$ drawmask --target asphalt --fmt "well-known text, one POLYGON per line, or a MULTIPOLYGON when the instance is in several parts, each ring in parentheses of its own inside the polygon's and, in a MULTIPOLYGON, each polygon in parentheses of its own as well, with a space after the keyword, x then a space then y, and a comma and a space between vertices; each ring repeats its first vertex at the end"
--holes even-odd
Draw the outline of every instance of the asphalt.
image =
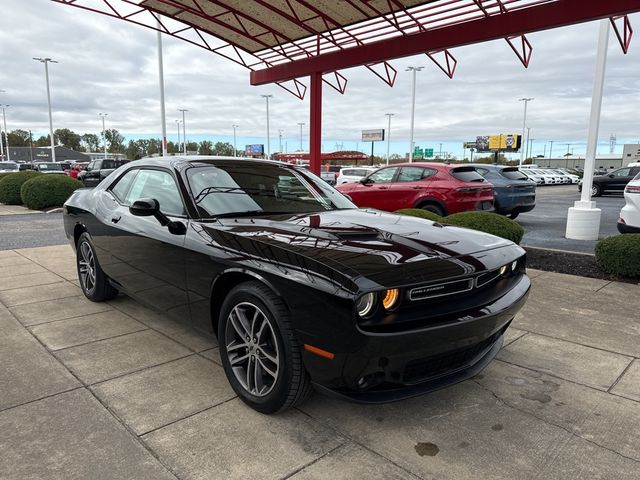
MULTIPOLYGON (((596 241, 590 241, 570 240, 565 238, 566 222, 568 208, 574 206, 574 201, 581 199, 576 185, 554 186, 538 187, 536 195, 536 207, 530 212, 521 214, 516 220, 525 228, 525 234, 521 243, 524 246, 556 249, 584 253, 594 253, 596 241)), ((619 213, 625 202, 623 196, 619 195, 608 195, 594 198, 597 207, 601 209, 600 239, 619 234, 616 226, 619 213)))
POLYGON ((0 250, 58 245, 65 244, 67 241, 64 231, 62 217, 62 213, 24 213, 20 212, 11 214, 2 214, 2 210, 8 208, 0 204, 0 250))
POLYGON ((629 313, 640 310, 640 286, 530 270, 533 286, 529 300, 508 330, 502 352, 480 375, 455 386, 410 400, 379 406, 356 405, 315 394, 298 408, 276 416, 263 416, 245 406, 233 393, 224 376, 215 339, 169 319, 122 295, 108 303, 92 303, 83 297, 77 283, 74 256, 69 245, 0 251, 0 477, 7 480, 31 478, 170 479, 449 479, 545 479, 592 478, 618 480, 638 480, 640 469, 640 330, 637 316, 629 313))

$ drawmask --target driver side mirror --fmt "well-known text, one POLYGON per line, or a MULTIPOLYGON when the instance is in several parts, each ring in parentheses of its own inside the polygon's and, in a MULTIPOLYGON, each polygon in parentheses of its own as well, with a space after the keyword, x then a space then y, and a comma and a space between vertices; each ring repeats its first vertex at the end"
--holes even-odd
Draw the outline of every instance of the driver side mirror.
POLYGON ((374 183, 369 177, 363 177, 359 182, 364 185, 366 185, 374 183))
POLYGON ((616 176, 612 173, 608 175, 609 178, 613 178, 616 176))
POLYGON ((141 217, 146 216, 154 216, 163 227, 167 227, 170 233, 177 235, 182 235, 186 233, 186 226, 181 222, 176 222, 169 219, 165 214, 160 211, 160 205, 158 200, 151 198, 142 198, 133 202, 133 203, 129 208, 129 210, 132 215, 141 217))

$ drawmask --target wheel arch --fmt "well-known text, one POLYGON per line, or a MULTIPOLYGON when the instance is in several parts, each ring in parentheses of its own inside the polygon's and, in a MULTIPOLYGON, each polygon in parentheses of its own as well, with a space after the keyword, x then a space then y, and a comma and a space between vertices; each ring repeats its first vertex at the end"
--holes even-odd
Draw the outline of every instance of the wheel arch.
POLYGON ((214 334, 218 336, 218 324, 221 308, 225 299, 231 290, 241 283, 252 281, 258 281, 268 288, 281 299, 288 311, 288 304, 277 288, 269 280, 255 272, 245 269, 235 268, 231 268, 222 272, 213 280, 211 289, 210 306, 211 323, 214 334))
POLYGON ((448 213, 448 210, 444 202, 436 198, 432 197, 421 197, 415 204, 415 208, 420 208, 425 205, 431 204, 436 205, 442 209, 445 217, 448 213))
POLYGON ((80 223, 75 224, 73 234, 74 244, 77 248, 78 242, 78 241, 81 235, 86 232, 88 233, 86 226, 80 223))

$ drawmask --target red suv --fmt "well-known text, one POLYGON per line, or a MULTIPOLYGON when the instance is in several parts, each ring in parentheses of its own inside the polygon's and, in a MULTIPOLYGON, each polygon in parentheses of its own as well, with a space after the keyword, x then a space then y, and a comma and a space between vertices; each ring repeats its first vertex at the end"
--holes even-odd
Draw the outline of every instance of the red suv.
POLYGON ((421 208, 443 216, 463 211, 474 210, 492 211, 494 207, 494 196, 493 185, 487 181, 470 166, 435 163, 404 163, 382 168, 374 172, 357 183, 348 183, 337 186, 338 190, 350 196, 355 204, 361 207, 369 207, 391 212, 405 208, 421 208))

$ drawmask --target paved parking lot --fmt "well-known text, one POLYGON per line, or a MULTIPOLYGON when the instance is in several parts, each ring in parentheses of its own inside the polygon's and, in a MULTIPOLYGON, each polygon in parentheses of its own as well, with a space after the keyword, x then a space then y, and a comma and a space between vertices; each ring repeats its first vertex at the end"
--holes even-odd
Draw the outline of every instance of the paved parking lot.
POLYGON ((533 291, 526 306, 516 319, 498 359, 474 379, 427 396, 384 406, 362 406, 315 395, 299 408, 278 416, 264 416, 245 407, 230 390, 220 365, 215 339, 169 320, 122 296, 105 305, 85 301, 77 285, 72 250, 67 246, 0 251, 0 464, 2 479, 45 478, 219 479, 236 478, 354 479, 432 479, 541 479, 589 478, 638 479, 640 475, 640 351, 640 286, 533 271, 533 291))
MULTIPOLYGON (((569 207, 573 207, 575 201, 581 199, 576 185, 551 185, 553 186, 538 187, 536 194, 536 206, 532 211, 520 215, 516 220, 525 228, 525 234, 522 241, 522 246, 529 246, 565 250, 586 253, 594 253, 596 241, 584 241, 570 240, 565 238, 567 212, 569 207)), ((625 202, 621 193, 594 198, 597 207, 601 209, 600 239, 619 234, 616 226, 620 211, 625 202)))

